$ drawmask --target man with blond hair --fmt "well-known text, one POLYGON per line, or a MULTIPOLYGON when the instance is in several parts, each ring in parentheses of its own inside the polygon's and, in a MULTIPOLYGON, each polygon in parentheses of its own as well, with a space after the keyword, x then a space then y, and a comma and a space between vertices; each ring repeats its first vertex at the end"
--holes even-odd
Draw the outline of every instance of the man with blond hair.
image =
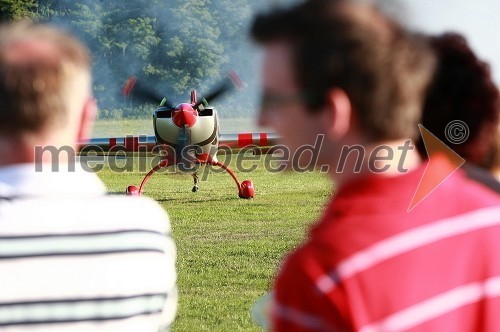
POLYGON ((88 137, 96 111, 96 102, 92 96, 89 51, 70 34, 52 27, 22 22, 0 26, 0 286, 0 330, 17 331, 157 331, 171 324, 175 315, 177 304, 175 260, 175 246, 171 237, 169 219, 161 207, 152 200, 144 198, 106 195, 106 190, 96 174, 85 172, 63 153, 54 159, 50 153, 38 154, 39 148, 53 147, 53 151, 63 148, 75 151, 79 141, 88 137))

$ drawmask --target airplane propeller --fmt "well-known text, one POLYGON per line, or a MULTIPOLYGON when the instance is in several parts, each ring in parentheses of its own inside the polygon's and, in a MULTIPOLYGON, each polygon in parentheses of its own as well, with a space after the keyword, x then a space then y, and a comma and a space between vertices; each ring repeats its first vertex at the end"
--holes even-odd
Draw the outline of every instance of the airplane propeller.
POLYGON ((143 103, 148 103, 157 104, 161 101, 163 105, 161 106, 166 106, 171 109, 174 109, 174 106, 167 104, 167 101, 162 96, 152 89, 145 86, 137 82, 137 76, 132 76, 127 79, 125 84, 122 89, 122 95, 129 97, 133 96, 135 99, 143 103))
MULTIPOLYGON (((158 104, 161 100, 161 106, 165 106, 172 110, 176 108, 173 105, 169 104, 167 100, 161 95, 152 89, 145 86, 137 82, 137 76, 130 76, 127 80, 122 89, 122 95, 130 97, 133 93, 134 98, 140 102, 158 104)), ((213 90, 193 105, 193 109, 199 110, 200 106, 208 101, 211 101, 217 98, 225 92, 230 90, 235 87, 239 88, 243 87, 243 83, 236 73, 232 70, 230 70, 226 78, 213 90)))
MULTIPOLYGON (((207 104, 229 90, 243 87, 243 83, 235 72, 230 70, 227 76, 210 92, 203 98, 197 98, 196 90, 192 90, 190 102, 182 103, 175 106, 169 105, 167 99, 158 94, 154 89, 138 83, 137 77, 133 76, 129 77, 122 89, 123 96, 127 97, 133 96, 138 101, 145 103, 160 103, 153 113, 155 136, 147 139, 147 144, 154 144, 151 151, 160 146, 164 154, 157 165, 150 170, 143 179, 140 186, 128 186, 126 192, 133 195, 140 195, 148 179, 156 172, 165 167, 176 166, 176 170, 192 173, 194 183, 193 192, 198 191, 198 178, 196 165, 208 165, 218 167, 224 170, 232 177, 238 188, 238 197, 243 198, 253 198, 255 193, 252 181, 246 180, 240 183, 232 170, 227 166, 217 160, 216 154, 222 141, 219 131, 218 116, 215 107, 207 104), (203 110, 199 109, 203 105, 203 110)), ((234 147, 254 146, 254 133, 238 135, 237 140, 232 143, 234 147)), ((129 137, 124 139, 124 151, 135 151, 140 142, 139 138, 129 137)), ((107 140, 97 139, 90 143, 100 144, 111 151, 118 145, 116 137, 107 140)), ((267 133, 260 133, 255 138, 260 140, 259 146, 269 146, 267 133)))
POLYGON ((225 92, 230 90, 235 87, 238 88, 243 88, 243 83, 237 74, 232 70, 230 70, 227 77, 219 84, 217 88, 216 88, 206 96, 203 98, 192 107, 198 111, 200 105, 204 104, 204 101, 211 101, 217 98, 225 92))

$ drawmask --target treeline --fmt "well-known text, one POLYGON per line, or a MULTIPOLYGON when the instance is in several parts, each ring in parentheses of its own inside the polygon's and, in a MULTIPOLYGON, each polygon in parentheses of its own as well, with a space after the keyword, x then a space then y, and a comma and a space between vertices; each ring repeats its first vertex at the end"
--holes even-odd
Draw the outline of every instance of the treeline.
POLYGON ((188 101, 190 89, 197 89, 199 94, 207 91, 231 69, 235 70, 248 85, 247 90, 232 94, 216 105, 226 116, 242 116, 256 111, 256 78, 254 62, 256 53, 247 37, 247 30, 256 9, 268 7, 271 1, 267 0, 84 0, 0 0, 0 19, 5 20, 30 19, 35 21, 48 22, 69 29, 88 45, 92 53, 94 64, 94 92, 99 102, 101 111, 99 116, 111 118, 151 116, 153 105, 140 105, 121 95, 121 88, 129 76, 136 76, 141 84, 157 91, 174 103, 188 101))

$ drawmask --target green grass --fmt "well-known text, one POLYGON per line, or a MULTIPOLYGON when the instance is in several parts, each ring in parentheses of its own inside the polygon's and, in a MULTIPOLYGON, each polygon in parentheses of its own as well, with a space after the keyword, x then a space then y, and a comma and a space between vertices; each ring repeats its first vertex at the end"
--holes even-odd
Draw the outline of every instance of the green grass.
MULTIPOLYGON (((208 172, 208 181, 201 181, 199 193, 191 193, 192 179, 189 174, 155 174, 148 183, 144 194, 157 200, 169 213, 178 252, 177 263, 180 298, 177 317, 173 327, 173 331, 259 331, 258 327, 252 323, 249 311, 254 302, 271 288, 273 278, 284 255, 300 243, 311 223, 316 220, 330 194, 330 184, 322 175, 315 173, 270 173, 265 170, 263 159, 261 159, 256 170, 250 173, 236 172, 240 180, 249 179, 253 181, 256 189, 256 197, 250 201, 237 198, 237 189, 232 179, 225 173, 208 172)), ((153 134, 152 119, 135 120, 98 120, 94 130, 94 137, 153 134)), ((129 184, 139 185, 145 172, 114 173, 108 167, 98 173, 111 191, 122 193, 129 184)), ((223 119, 221 121, 221 133, 229 133, 259 130, 252 119, 223 119)), ((248 162, 243 166, 250 167, 252 162, 248 162)))
MULTIPOLYGON (((179 308, 173 331, 259 331, 258 327, 252 323, 249 310, 254 302, 269 289, 280 262, 286 253, 300 243, 308 227, 319 215, 330 194, 330 184, 323 175, 315 173, 283 173, 277 174, 266 172, 262 157, 255 171, 243 174, 236 171, 240 181, 247 178, 255 182, 256 196, 251 201, 238 198, 235 184, 226 173, 210 173, 208 181, 201 182, 199 192, 191 193, 192 179, 189 174, 155 174, 148 183, 144 194, 157 200, 169 213, 178 252, 177 262, 179 294, 179 308)), ((140 184, 143 173, 113 173, 107 168, 98 173, 111 191, 123 192, 128 184, 140 184)))

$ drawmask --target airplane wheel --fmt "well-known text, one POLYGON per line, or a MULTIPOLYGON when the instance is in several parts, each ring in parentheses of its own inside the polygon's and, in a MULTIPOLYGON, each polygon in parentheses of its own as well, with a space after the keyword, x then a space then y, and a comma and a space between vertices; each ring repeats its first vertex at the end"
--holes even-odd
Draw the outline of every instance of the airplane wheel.
POLYGON ((252 182, 248 180, 246 180, 241 183, 240 188, 239 197, 242 198, 249 199, 254 197, 255 195, 255 190, 252 182))
POLYGON ((198 186, 193 186, 192 191, 193 192, 197 192, 199 190, 198 186))
POLYGON ((129 195, 134 196, 138 196, 139 194, 139 188, 137 186, 133 185, 129 186, 128 186, 126 190, 126 194, 129 195))

